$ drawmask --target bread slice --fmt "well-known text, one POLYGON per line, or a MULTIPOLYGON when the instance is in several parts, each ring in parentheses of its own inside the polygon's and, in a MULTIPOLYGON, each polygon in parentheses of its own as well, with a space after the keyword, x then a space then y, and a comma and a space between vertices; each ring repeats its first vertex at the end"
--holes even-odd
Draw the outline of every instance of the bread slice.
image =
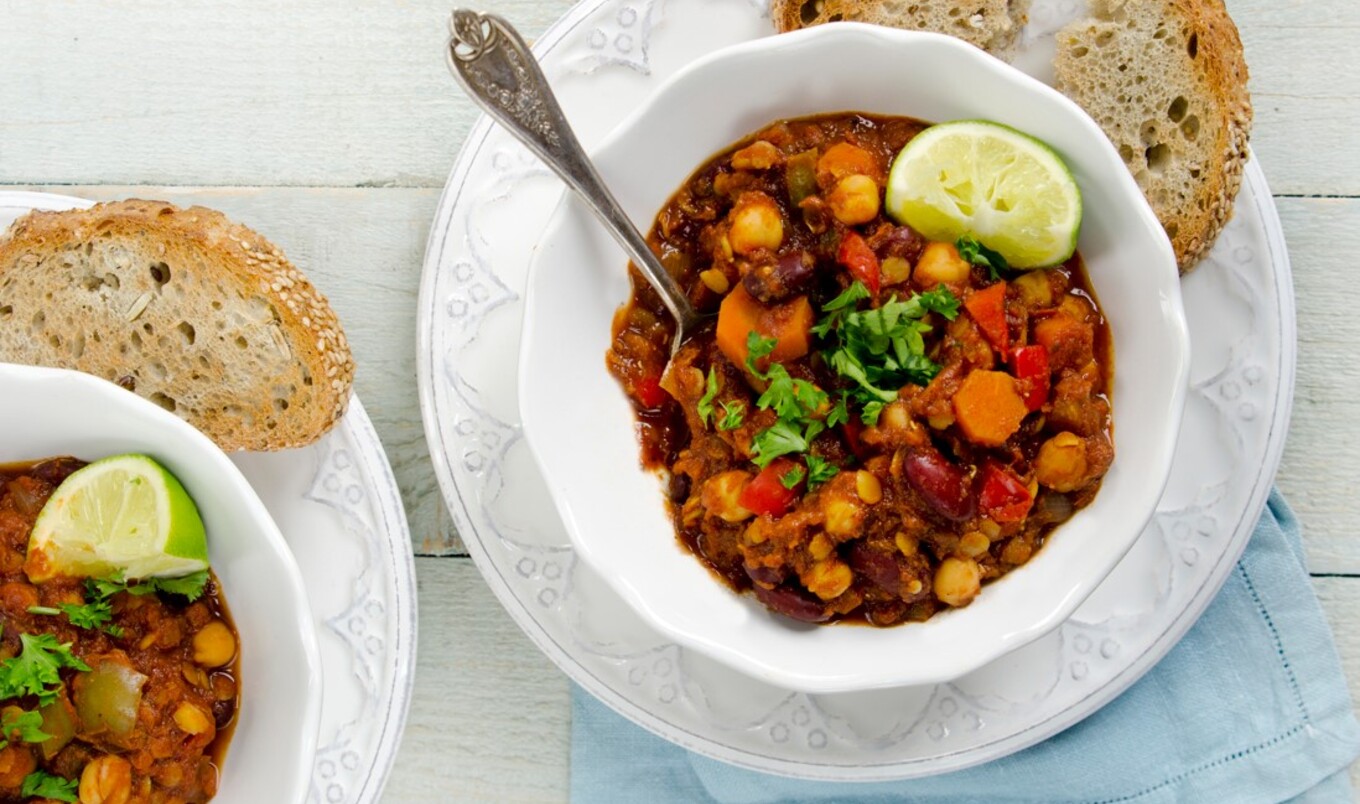
POLYGON ((0 239, 0 360, 81 370, 118 383, 186 419, 227 450, 274 450, 304 445, 320 437, 345 414, 355 367, 343 331, 325 299, 273 244, 215 211, 199 207, 181 209, 162 202, 132 200, 101 204, 84 211, 32 212, 16 221, 0 239))
POLYGON ((771 15, 777 30, 785 32, 833 21, 855 21, 905 29, 935 32, 954 36, 999 56, 1008 52, 1024 25, 1030 0, 772 0, 771 15))
POLYGON ((1248 72, 1237 30, 1221 0, 1091 0, 1091 17, 1066 25, 1057 35, 1056 86, 1085 109, 1099 123, 1119 151, 1169 235, 1183 274, 1205 255, 1230 217, 1246 160, 1252 112, 1247 86, 1248 72))

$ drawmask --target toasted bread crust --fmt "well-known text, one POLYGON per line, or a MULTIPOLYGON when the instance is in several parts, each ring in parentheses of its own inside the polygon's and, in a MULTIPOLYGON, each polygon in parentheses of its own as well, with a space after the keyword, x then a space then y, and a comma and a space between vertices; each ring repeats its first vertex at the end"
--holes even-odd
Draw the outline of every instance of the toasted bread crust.
POLYGON ((863 22, 911 30, 930 31, 954 36, 999 56, 1005 54, 1014 43, 1024 24, 1030 0, 772 0, 770 14, 777 30, 784 32, 840 20, 863 22))
POLYGON ((1247 86, 1248 72, 1238 32, 1221 0, 1093 0, 1093 17, 1069 25, 1058 33, 1057 87, 1084 107, 1101 124, 1144 191, 1170 237, 1182 274, 1188 271, 1206 255, 1231 216, 1247 158, 1252 109, 1247 86), (1151 163, 1160 146, 1172 159, 1166 172, 1151 163), (1184 120, 1166 119, 1170 105, 1179 103, 1184 120), (1167 48, 1150 50, 1149 41, 1160 33, 1167 48), (1198 125, 1191 137, 1185 124, 1192 116, 1198 125), (1112 44, 1115 38, 1137 36, 1138 40, 1112 44))
POLYGON ((325 298, 269 241, 218 212, 200 207, 181 209, 163 202, 130 200, 65 212, 35 211, 19 219, 0 239, 0 359, 81 370, 121 383, 183 416, 227 450, 273 450, 306 445, 325 433, 345 414, 355 367, 342 328, 325 298))

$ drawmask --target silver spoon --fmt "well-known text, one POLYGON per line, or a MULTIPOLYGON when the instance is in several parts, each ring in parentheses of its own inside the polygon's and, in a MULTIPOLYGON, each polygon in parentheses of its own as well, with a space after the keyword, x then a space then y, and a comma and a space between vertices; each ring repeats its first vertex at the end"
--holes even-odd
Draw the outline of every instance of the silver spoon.
POLYGON ((544 162, 584 201, 631 259, 659 295, 677 324, 671 355, 699 328, 702 318, 670 273, 664 268, 602 180, 573 133, 553 93, 524 40, 511 25, 499 16, 458 9, 452 12, 447 58, 451 71, 473 100, 544 162))

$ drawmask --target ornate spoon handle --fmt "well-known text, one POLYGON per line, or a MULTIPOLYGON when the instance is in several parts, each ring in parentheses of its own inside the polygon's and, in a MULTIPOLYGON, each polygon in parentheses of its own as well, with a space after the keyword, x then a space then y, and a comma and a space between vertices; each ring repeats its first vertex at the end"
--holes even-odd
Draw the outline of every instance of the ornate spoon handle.
POLYGON ((606 187, 574 135, 556 99, 525 42, 508 22, 497 16, 460 9, 453 11, 450 25, 452 34, 447 55, 451 71, 468 93, 490 116, 512 133, 555 172, 590 207, 662 298, 678 325, 673 350, 697 327, 700 317, 679 285, 654 255, 645 240, 606 187))

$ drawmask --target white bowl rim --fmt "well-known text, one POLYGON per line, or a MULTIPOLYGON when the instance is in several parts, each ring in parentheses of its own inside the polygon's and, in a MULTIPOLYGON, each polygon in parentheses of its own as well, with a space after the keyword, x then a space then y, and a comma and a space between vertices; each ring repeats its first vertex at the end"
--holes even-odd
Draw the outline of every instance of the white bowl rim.
MULTIPOLYGON (((57 384, 74 387, 105 404, 108 418, 126 417, 150 420, 158 427, 171 432, 172 437, 188 443, 195 461, 209 461, 211 474, 230 487, 229 492, 246 505, 248 510, 245 518, 259 525, 264 546, 271 551, 273 560, 286 576, 288 588, 272 592, 291 614, 280 614, 278 622, 299 635, 307 680, 299 738, 300 759, 290 789, 280 791, 280 801, 305 802, 311 783, 311 769, 318 742, 321 716, 322 680, 319 644, 300 569, 282 534, 261 500, 239 469, 213 441, 186 421, 143 398, 99 377, 78 371, 0 362, 0 387, 30 387, 35 384, 57 384)), ((229 744, 226 753, 229 763, 233 746, 229 744)), ((86 199, 68 199, 89 206, 86 199)), ((250 706, 250 702, 242 700, 241 711, 250 706)), ((42 198, 50 203, 53 197, 43 193, 42 198)), ((230 590, 224 590, 230 609, 230 590)))
MULTIPOLYGON (((1098 574, 1078 579, 1044 617, 1011 630, 993 642, 970 641, 960 648, 952 665, 900 668, 877 666, 851 676, 818 674, 795 667, 762 661, 729 644, 719 643, 665 619, 636 588, 609 571, 611 567, 578 532, 569 502, 551 482, 547 488, 575 549, 647 623, 672 639, 753 677, 787 688, 817 694, 945 683, 987 664, 1047 634, 1069 618, 1131 548, 1152 517, 1169 477, 1187 394, 1190 369, 1190 342, 1174 254, 1161 226, 1127 168, 1098 125, 1079 106, 1053 88, 957 38, 929 32, 899 30, 855 22, 837 22, 740 43, 716 50, 680 68, 617 125, 591 152, 593 159, 608 153, 631 136, 634 128, 680 88, 725 62, 770 51, 814 47, 823 39, 859 37, 903 47, 924 46, 943 48, 1023 90, 1058 106, 1103 151, 1104 181, 1119 183, 1122 196, 1148 232, 1156 234, 1150 242, 1160 254, 1158 265, 1144 269, 1161 280, 1163 319, 1176 350, 1165 356, 1173 381, 1167 424, 1156 444, 1155 482, 1146 486, 1144 513, 1118 553, 1113 553, 1098 574)), ((530 262, 518 368, 519 406, 526 439, 538 468, 548 475, 547 460, 535 443, 531 397, 522 390, 534 386, 527 369, 535 338, 531 337, 538 299, 534 289, 543 251, 537 247, 530 262)), ((538 243, 549 242, 555 232, 572 224, 565 212, 580 203, 565 189, 538 243)), ((828 109, 827 113, 870 110, 828 109)))

